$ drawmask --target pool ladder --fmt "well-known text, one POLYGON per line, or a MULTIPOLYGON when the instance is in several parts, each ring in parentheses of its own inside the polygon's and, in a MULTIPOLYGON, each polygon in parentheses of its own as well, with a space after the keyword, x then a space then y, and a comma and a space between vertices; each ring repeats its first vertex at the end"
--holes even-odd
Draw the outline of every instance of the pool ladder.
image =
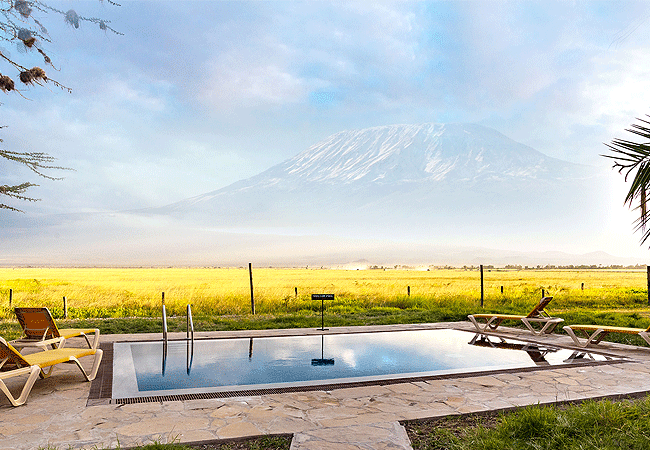
MULTIPOLYGON (((191 308, 190 304, 187 304, 187 335, 186 339, 193 343, 194 339, 194 328, 192 315, 191 308)), ((166 307, 163 302, 162 308, 163 330, 162 329, 163 340, 165 344, 168 342, 168 329, 167 322, 166 307)))
MULTIPOLYGON (((194 328, 191 308, 190 304, 187 304, 187 338, 186 336, 187 348, 186 368, 188 376, 190 373, 193 360, 194 338, 194 328)), ((166 367, 168 344, 168 331, 166 309, 164 302, 164 293, 163 296, 162 314, 163 322, 163 344, 162 367, 162 374, 164 377, 166 367)))

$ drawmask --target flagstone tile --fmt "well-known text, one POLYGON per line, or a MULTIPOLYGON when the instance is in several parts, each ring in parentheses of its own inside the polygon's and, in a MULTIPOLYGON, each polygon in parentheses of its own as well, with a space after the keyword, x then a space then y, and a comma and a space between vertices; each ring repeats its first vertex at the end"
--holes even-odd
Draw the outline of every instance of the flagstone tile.
POLYGON ((376 423, 390 421, 394 420, 394 415, 387 413, 364 413, 366 414, 361 414, 355 417, 337 418, 325 419, 318 421, 321 426, 326 428, 337 427, 347 427, 351 426, 376 423))
POLYGON ((248 436, 253 436, 262 434, 262 431, 254 425, 248 422, 239 421, 239 422, 231 423, 217 430, 217 434, 220 439, 234 438, 248 436))
POLYGON ((180 432, 177 436, 179 442, 189 442, 209 440, 213 440, 217 438, 217 436, 210 432, 206 430, 189 430, 180 432))
POLYGON ((331 392, 331 395, 335 398, 341 399, 346 398, 374 397, 386 395, 390 395, 391 391, 383 386, 366 386, 368 387, 348 388, 338 389, 331 392))

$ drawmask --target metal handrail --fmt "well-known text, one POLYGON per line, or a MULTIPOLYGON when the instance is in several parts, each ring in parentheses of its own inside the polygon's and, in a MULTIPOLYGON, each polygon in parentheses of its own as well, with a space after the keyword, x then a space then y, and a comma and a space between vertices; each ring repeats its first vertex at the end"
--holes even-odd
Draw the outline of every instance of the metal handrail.
POLYGON ((194 328, 192 316, 191 308, 190 304, 187 304, 187 337, 188 341, 190 338, 190 334, 191 332, 191 337, 192 343, 194 340, 194 328))
MULTIPOLYGON (((190 304, 187 304, 187 340, 194 341, 194 329, 192 313, 190 304)), ((164 303, 162 305, 162 324, 163 328, 162 332, 163 336, 163 340, 166 344, 168 341, 168 327, 167 322, 166 307, 164 303)))
POLYGON ((166 308, 164 304, 162 306, 163 331, 162 329, 163 339, 164 343, 166 344, 168 340, 168 332, 167 321, 166 308))
POLYGON ((193 360, 194 338, 194 328, 192 316, 191 308, 190 304, 187 304, 187 357, 186 364, 187 374, 190 375, 191 368, 193 360), (190 339, 190 333, 191 335, 191 342, 190 339))

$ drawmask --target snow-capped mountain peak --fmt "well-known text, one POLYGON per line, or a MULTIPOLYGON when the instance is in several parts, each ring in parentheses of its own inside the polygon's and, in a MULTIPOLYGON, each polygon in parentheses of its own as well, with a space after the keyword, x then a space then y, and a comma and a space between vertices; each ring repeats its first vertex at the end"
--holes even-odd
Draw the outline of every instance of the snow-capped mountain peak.
POLYGON ((267 181, 291 180, 292 183, 301 182, 349 183, 360 182, 383 183, 410 182, 426 180, 439 181, 451 178, 461 180, 491 177, 527 177, 534 178, 542 172, 557 171, 559 164, 565 167, 560 171, 565 173, 567 164, 546 156, 491 129, 477 125, 467 124, 444 124, 429 123, 417 125, 392 125, 337 133, 316 144, 292 158, 260 175, 266 175, 267 181))

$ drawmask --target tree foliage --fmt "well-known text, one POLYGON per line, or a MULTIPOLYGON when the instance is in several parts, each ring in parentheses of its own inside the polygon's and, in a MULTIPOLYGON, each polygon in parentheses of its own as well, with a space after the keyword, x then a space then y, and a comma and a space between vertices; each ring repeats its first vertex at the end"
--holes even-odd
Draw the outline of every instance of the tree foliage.
POLYGON ((636 230, 642 233, 641 244, 645 243, 650 237, 650 210, 647 203, 650 198, 650 121, 646 119, 636 118, 641 123, 633 124, 626 131, 642 138, 644 142, 636 142, 624 139, 615 139, 609 144, 604 144, 615 154, 602 156, 614 159, 614 168, 624 175, 627 183, 628 178, 632 178, 631 185, 624 202, 639 211, 639 217, 635 222, 636 230))
MULTIPOLYGON (((76 30, 84 23, 97 25, 100 30, 121 34, 112 28, 109 21, 101 19, 81 16, 73 9, 66 11, 59 10, 42 1, 36 0, 0 0, 0 90, 7 94, 15 94, 23 96, 22 87, 51 84, 71 93, 71 89, 50 78, 42 67, 36 66, 29 68, 18 58, 13 57, 3 44, 17 48, 20 55, 36 52, 43 58, 43 67, 55 68, 53 62, 46 52, 47 45, 53 43, 44 23, 54 17, 61 19, 76 30)), ((60 179, 46 174, 44 170, 51 169, 65 170, 64 167, 53 165, 55 158, 43 152, 19 152, 0 149, 0 159, 25 166, 41 177, 53 180, 60 179)), ((37 201, 24 194, 28 189, 37 185, 30 182, 24 182, 17 185, 0 185, 0 195, 24 201, 37 201)), ((0 208, 15 211, 21 210, 0 202, 0 208)), ((120 6, 111 0, 100 0, 115 6, 120 6)))

